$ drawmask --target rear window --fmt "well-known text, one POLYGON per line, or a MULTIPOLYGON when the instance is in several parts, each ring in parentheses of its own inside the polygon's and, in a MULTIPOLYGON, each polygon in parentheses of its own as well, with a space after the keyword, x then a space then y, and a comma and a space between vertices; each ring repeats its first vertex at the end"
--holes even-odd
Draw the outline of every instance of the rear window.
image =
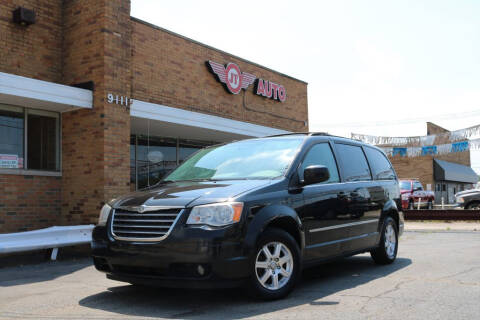
POLYGON ((372 148, 366 147, 365 151, 375 180, 395 180, 395 174, 393 169, 390 163, 384 154, 378 150, 372 148))
POLYGON ((357 146, 342 144, 336 144, 336 148, 339 154, 342 165, 343 172, 345 181, 358 181, 371 180, 371 175, 369 167, 363 151, 361 147, 357 146))

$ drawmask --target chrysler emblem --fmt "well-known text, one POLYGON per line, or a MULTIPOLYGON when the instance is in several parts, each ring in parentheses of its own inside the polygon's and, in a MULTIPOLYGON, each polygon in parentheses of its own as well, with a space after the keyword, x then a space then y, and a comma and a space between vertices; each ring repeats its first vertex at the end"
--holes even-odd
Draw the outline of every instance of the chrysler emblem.
POLYGON ((137 210, 139 213, 143 213, 145 211, 145 207, 147 206, 144 205, 142 205, 138 207, 137 210))

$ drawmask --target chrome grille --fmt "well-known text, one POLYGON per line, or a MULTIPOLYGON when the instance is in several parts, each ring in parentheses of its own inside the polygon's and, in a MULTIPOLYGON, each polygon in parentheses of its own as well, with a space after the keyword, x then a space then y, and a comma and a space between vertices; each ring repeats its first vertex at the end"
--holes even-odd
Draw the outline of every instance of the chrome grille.
POLYGON ((112 216, 111 231, 114 238, 119 240, 134 241, 157 241, 162 240, 168 236, 182 212, 182 208, 164 208, 156 210, 146 207, 149 209, 141 213, 129 209, 119 208, 114 209, 112 216))

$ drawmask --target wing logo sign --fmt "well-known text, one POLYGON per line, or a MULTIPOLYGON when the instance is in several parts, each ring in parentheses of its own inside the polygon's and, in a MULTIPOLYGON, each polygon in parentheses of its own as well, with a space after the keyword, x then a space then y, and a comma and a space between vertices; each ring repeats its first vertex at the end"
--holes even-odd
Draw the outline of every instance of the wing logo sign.
POLYGON ((206 63, 212 73, 216 75, 217 80, 225 85, 227 91, 233 94, 238 94, 242 89, 246 90, 251 84, 255 83, 254 93, 262 96, 283 102, 286 100, 286 89, 281 85, 276 84, 267 80, 259 79, 254 75, 246 72, 241 72, 239 67, 234 63, 229 63, 225 65, 209 60, 206 63))

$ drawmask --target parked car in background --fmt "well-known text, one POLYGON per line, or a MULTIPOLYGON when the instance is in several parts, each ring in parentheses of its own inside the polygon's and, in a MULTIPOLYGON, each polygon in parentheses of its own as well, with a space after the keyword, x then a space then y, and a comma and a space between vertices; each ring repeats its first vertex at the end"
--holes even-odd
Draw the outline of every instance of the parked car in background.
POLYGON ((388 158, 381 149, 353 140, 314 133, 285 135, 239 141, 205 148, 194 154, 153 187, 111 200, 102 208, 98 224, 93 231, 92 251, 95 268, 106 273, 108 278, 143 285, 156 285, 166 287, 219 287, 246 286, 251 294, 262 299, 276 299, 286 296, 292 289, 300 276, 301 268, 369 251, 376 264, 390 264, 396 259, 399 238, 405 222, 400 208, 400 190, 396 174, 388 158))
POLYGON ((455 196, 457 206, 466 209, 480 209, 480 183, 477 183, 475 189, 468 190, 457 193, 455 196))
POLYGON ((433 209, 433 205, 435 197, 433 191, 428 191, 424 190, 423 185, 416 179, 401 179, 399 182, 400 186, 402 203, 402 209, 417 209, 420 201, 420 207, 422 208, 433 209))

